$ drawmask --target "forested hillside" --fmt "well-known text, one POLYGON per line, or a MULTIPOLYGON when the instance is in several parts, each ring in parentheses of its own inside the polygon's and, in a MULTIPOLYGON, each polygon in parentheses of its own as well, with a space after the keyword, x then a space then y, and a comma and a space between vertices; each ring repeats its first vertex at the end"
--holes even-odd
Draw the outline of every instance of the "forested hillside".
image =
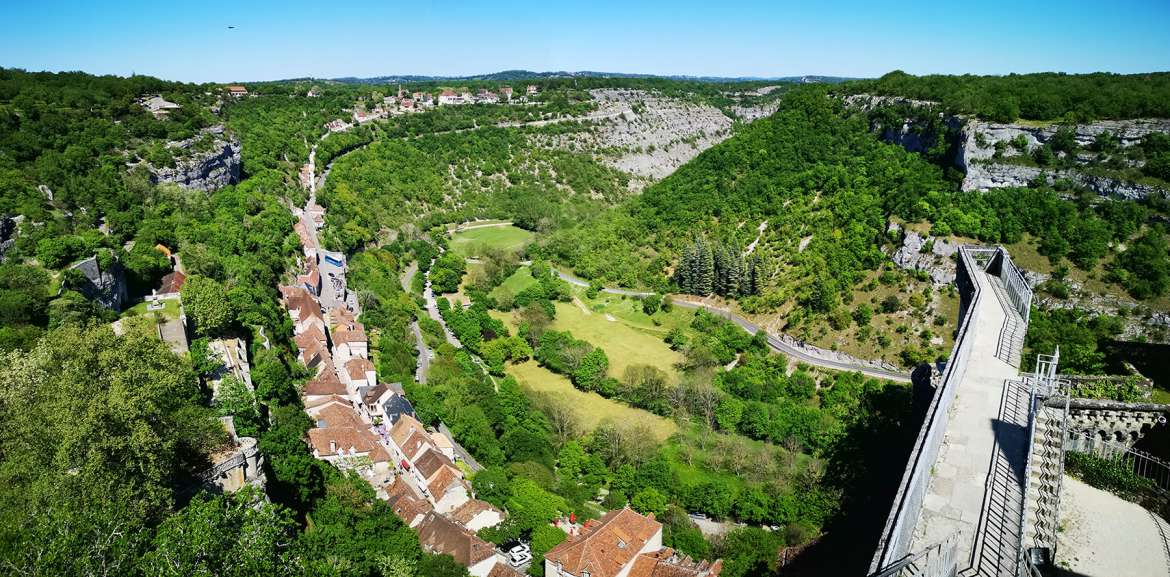
POLYGON ((147 172, 127 166, 222 119, 222 88, 175 84, 144 77, 123 78, 0 70, 0 209, 3 252, 0 277, 0 451, 5 457, 0 469, 0 572, 7 574, 227 575, 380 574, 398 566, 418 575, 466 575, 450 558, 424 554, 412 532, 360 477, 346 475, 314 458, 303 439, 310 426, 296 388, 306 374, 290 349, 291 324, 275 290, 299 249, 286 199, 302 197, 292 172, 298 135, 316 138, 323 129, 309 112, 326 106, 317 100, 262 97, 233 104, 238 114, 230 125, 245 142, 246 172, 243 182, 208 192, 152 182, 147 172), (229 444, 219 416, 232 416, 240 434, 258 437, 266 464, 267 497, 248 490, 231 495, 195 494, 212 455, 229 444), (177 252, 188 278, 181 292, 191 339, 190 351, 177 354, 161 339, 157 320, 140 302, 175 265, 166 255, 177 252), (248 344, 255 387, 229 400, 210 401, 208 340, 238 337, 248 344), (112 310, 82 294, 86 280, 70 265, 88 257, 126 289, 128 310, 112 310), (143 96, 160 95, 182 107, 156 119, 137 103, 143 96))
MULTIPOLYGON (((1170 288, 1162 271, 1169 263, 1157 247, 1165 244, 1165 227, 1157 216, 1166 212, 1155 197, 1144 203, 1116 202, 1071 194, 1066 186, 997 190, 981 194, 963 193, 927 158, 882 142, 870 132, 866 114, 845 108, 822 87, 802 87, 786 95, 776 116, 752 124, 727 141, 707 151, 669 177, 591 223, 550 236, 541 246, 542 253, 573 267, 578 274, 607 282, 737 298, 743 310, 776 319, 777 327, 827 345, 838 343, 851 350, 911 363, 945 354, 946 327, 953 322, 952 297, 895 268, 888 259, 901 242, 901 231, 887 231, 888 223, 916 223, 940 238, 1020 245, 1028 254, 1040 253, 1059 271, 1073 269, 1073 277, 1104 279, 1138 300, 1157 299, 1170 288), (726 275, 729 267, 737 272, 737 288, 728 290, 726 275), (707 245, 708 263, 695 259, 707 245), (741 277, 750 265, 753 271, 749 279, 741 277)), ((1055 275, 1056 291, 1065 273, 1055 275)))
POLYGON ((381 230, 391 230, 409 222, 423 231, 435 224, 460 221, 475 217, 506 217, 531 230, 547 230, 578 221, 625 197, 628 177, 593 160, 589 155, 565 151, 540 149, 530 144, 525 133, 517 129, 486 128, 463 133, 441 134, 412 139, 386 138, 342 158, 335 166, 320 201, 330 208, 328 233, 337 247, 350 251, 375 239, 381 230))
POLYGON ((897 96, 942 103, 950 112, 972 114, 1000 122, 1010 122, 1018 119, 1037 120, 1070 120, 1076 122, 1104 119, 1170 118, 1170 73, 1162 72, 1125 75, 1102 73, 1075 75, 1059 73, 1015 74, 1003 76, 943 75, 914 76, 896 70, 874 80, 850 81, 839 86, 845 92, 897 96))

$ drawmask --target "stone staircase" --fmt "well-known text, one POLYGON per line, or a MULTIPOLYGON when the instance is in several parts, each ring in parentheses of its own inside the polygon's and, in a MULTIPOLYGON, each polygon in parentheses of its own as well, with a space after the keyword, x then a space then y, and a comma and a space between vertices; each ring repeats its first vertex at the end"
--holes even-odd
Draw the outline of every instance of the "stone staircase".
POLYGON ((987 277, 995 295, 1004 311, 1006 318, 1000 334, 999 342, 996 353, 996 357, 1016 368, 1020 367, 1025 337, 1027 330, 1027 324, 1012 303, 1002 279, 988 273, 987 277))
POLYGON ((1025 550, 1032 547, 1054 547, 1057 541, 1060 494, 1063 471, 1064 440, 1066 433, 1066 414, 1068 409, 1064 406, 1045 406, 1042 399, 1037 399, 1038 406, 1035 414, 1033 444, 1029 462, 1023 540, 1022 544, 1025 550))

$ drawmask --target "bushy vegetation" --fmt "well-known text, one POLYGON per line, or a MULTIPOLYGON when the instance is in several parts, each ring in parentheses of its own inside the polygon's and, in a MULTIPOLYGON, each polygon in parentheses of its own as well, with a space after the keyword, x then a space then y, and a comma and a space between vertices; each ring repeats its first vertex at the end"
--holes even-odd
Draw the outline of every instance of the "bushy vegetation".
POLYGON ((380 232, 410 222, 425 230, 439 223, 464 221, 474 217, 506 216, 527 230, 547 230, 597 213, 605 204, 593 200, 594 196, 614 202, 625 196, 627 177, 580 154, 539 149, 529 145, 523 133, 514 129, 484 128, 464 133, 435 135, 408 140, 379 140, 338 160, 320 200, 329 209, 327 237, 333 245, 349 251, 373 240, 380 232))
POLYGON ((892 95, 939 102, 954 112, 974 114, 996 121, 1010 122, 1020 118, 1035 120, 1069 119, 1079 121, 1099 119, 1162 118, 1170 117, 1170 73, 1149 73, 1126 75, 1099 73, 1078 75, 1058 73, 1014 74, 1008 76, 942 75, 914 76, 895 70, 875 80, 854 81, 841 85, 843 90, 883 95, 892 95))

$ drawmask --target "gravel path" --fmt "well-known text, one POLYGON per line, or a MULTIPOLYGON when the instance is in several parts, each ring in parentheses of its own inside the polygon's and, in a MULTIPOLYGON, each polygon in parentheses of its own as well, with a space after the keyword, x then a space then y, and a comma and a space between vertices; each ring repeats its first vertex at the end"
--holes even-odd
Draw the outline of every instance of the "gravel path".
POLYGON ((1062 490, 1062 531, 1059 535, 1057 564, 1082 577, 1170 577, 1170 561, 1167 557, 1167 541, 1159 526, 1166 528, 1165 522, 1154 517, 1145 509, 1105 491, 1090 486, 1072 477, 1064 476, 1062 490))

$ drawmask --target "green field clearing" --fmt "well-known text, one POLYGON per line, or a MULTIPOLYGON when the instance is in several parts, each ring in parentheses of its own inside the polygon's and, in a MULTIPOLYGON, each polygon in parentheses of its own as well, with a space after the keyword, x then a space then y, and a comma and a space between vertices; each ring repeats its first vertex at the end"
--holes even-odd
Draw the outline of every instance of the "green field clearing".
MULTIPOLYGON (((628 366, 639 364, 653 365, 672 375, 678 374, 673 365, 681 359, 681 355, 668 347, 661 337, 628 325, 616 316, 614 321, 607 320, 603 312, 591 312, 587 314, 574 304, 557 302, 556 306, 557 316, 551 327, 554 331, 570 331, 575 336, 605 350, 610 363, 609 375, 620 379, 628 366)), ((503 313, 492 310, 491 315, 504 321, 511 331, 515 329, 512 323, 513 313, 503 313)), ((694 314, 690 310, 683 314, 694 314)))
POLYGON ((531 271, 529 267, 520 267, 500 285, 493 289, 489 296, 493 298, 498 298, 504 289, 514 296, 531 286, 537 284, 536 279, 532 277, 531 271))
POLYGON ((677 431, 677 426, 673 421, 601 396, 596 393, 580 391, 574 388, 568 379, 539 366, 534 360, 522 364, 510 366, 507 371, 515 377, 523 389, 532 393, 547 393, 564 400, 575 410, 582 425, 591 430, 608 419, 618 423, 634 423, 648 425, 658 441, 663 442, 677 431))
POLYGON ((450 244, 451 250, 465 257, 472 257, 477 256, 485 249, 492 248, 510 251, 519 251, 532 239, 533 233, 510 225, 508 226, 486 227, 467 230, 453 234, 450 244))

